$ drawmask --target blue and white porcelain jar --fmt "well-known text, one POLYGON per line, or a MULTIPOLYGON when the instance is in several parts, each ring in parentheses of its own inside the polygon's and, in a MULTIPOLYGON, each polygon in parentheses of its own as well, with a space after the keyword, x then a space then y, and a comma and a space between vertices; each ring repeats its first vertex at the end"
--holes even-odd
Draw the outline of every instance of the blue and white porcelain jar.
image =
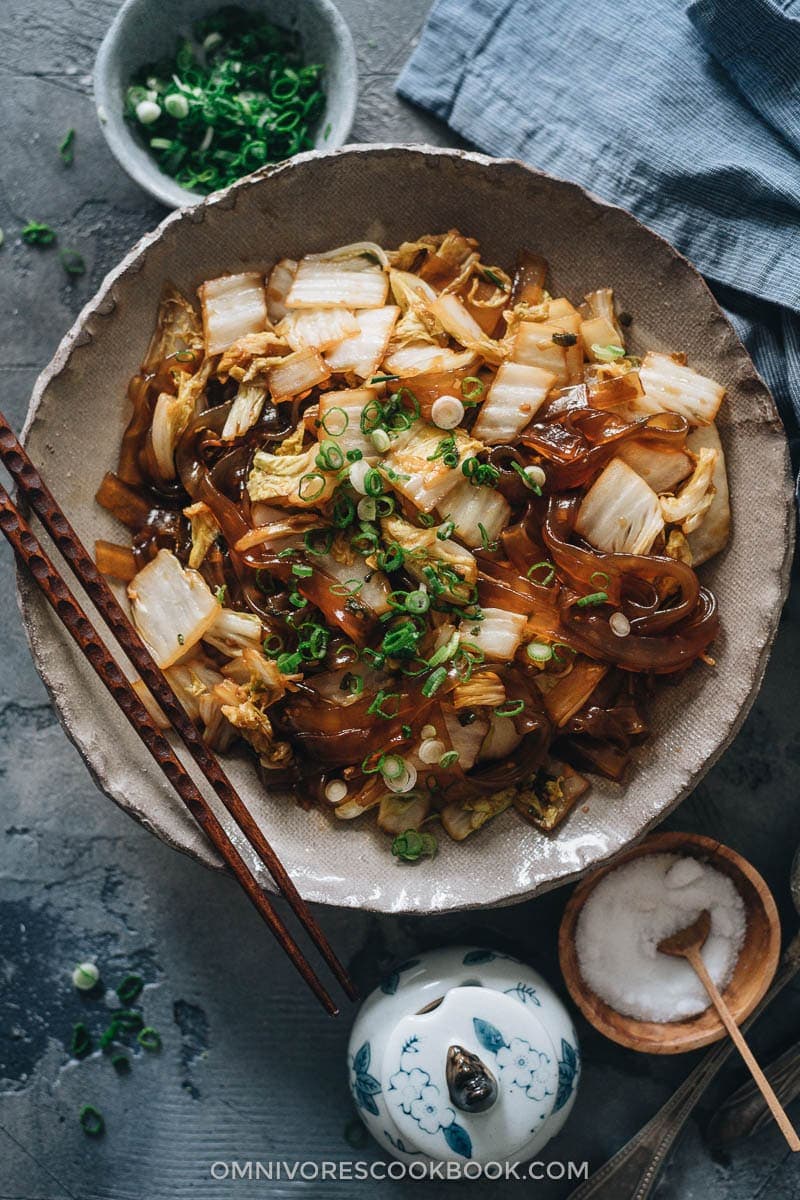
POLYGON ((421 954, 397 967, 365 1001, 354 1024, 349 1046, 350 1088, 359 1113, 377 1141, 392 1155, 403 1160, 525 1161, 537 1153, 563 1127, 574 1102, 579 1073, 579 1053, 575 1032, 566 1008, 540 974, 509 955, 479 947, 451 947, 421 954))

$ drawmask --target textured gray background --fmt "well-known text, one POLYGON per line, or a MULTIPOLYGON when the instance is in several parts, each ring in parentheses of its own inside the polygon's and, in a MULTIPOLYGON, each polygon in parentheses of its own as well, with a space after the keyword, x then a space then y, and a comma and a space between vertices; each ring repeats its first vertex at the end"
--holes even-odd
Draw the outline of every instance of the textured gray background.
MULTIPOLYGON (((31 665, 14 602, 12 563, 4 545, 0 549, 0 602, 3 614, 0 679, 0 1200, 131 1200, 247 1194, 352 1197, 358 1184, 213 1182, 208 1168, 214 1160, 374 1158, 374 1147, 353 1151, 343 1135, 351 1110, 343 1076, 350 1014, 329 1021, 306 996, 236 887, 161 846, 100 795, 60 728, 31 665), (82 1015, 97 1030, 105 1023, 103 1001, 81 1001, 68 982, 73 962, 95 957, 112 983, 133 966, 148 979, 144 1013, 165 1039, 160 1056, 139 1055, 129 1078, 118 1078, 103 1058, 70 1065, 63 1043, 82 1015), (92 1101, 106 1113, 107 1134, 100 1142, 87 1140, 75 1122, 78 1107, 92 1101)), ((115 167, 95 123, 89 73, 98 43, 117 6, 112 0, 4 0, 0 8, 2 147, 0 222, 7 238, 0 254, 2 407, 20 427, 34 378, 106 271, 163 213, 115 167), (53 253, 20 245, 17 232, 28 218, 50 221, 89 264, 86 277, 68 283, 53 253), (63 168, 56 145, 69 125, 77 129, 75 166, 63 168)), ((796 718, 800 641, 797 598, 789 605, 761 696, 735 745, 668 825, 717 835, 750 857, 774 888, 787 931, 795 925, 786 882, 799 832, 800 735, 796 718)), ((393 958, 450 939, 492 941, 515 949, 556 981, 555 933, 566 895, 558 892, 512 910, 422 921, 323 911, 324 924, 366 988, 393 958)), ((578 1105, 552 1156, 600 1164, 653 1113, 693 1065, 695 1056, 658 1060, 618 1049, 579 1023, 586 1066, 578 1105)), ((428 0, 342 0, 340 6, 356 37, 362 74, 355 140, 455 142, 446 129, 395 100, 391 86, 424 18, 428 0)), ((698 1112, 661 1183, 658 1200, 788 1200, 800 1193, 800 1170, 772 1128, 724 1157, 710 1153, 702 1133, 717 1101, 743 1078, 734 1061, 698 1112)), ((757 1026, 753 1042, 764 1057, 782 1051, 798 1034, 800 990, 792 987, 757 1026)), ((438 1196, 443 1185, 389 1185, 398 1194, 438 1196)), ((553 1200, 566 1196, 569 1186, 538 1184, 525 1190, 553 1200)), ((491 1186, 493 1196, 525 1185, 491 1186)), ((473 1195, 489 1196, 488 1186, 473 1185, 473 1195)))

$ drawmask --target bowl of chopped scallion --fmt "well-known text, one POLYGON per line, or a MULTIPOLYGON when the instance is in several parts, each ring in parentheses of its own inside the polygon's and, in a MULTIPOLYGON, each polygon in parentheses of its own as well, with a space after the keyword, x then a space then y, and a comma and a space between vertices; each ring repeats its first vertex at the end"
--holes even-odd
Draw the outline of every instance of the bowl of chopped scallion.
POLYGON ((221 5, 220 0, 125 0, 98 52, 94 76, 95 98, 102 129, 112 152, 129 175, 161 202, 173 208, 190 205, 261 168, 311 149, 335 149, 348 139, 357 97, 357 70, 352 36, 331 0, 241 0, 235 5, 221 5))

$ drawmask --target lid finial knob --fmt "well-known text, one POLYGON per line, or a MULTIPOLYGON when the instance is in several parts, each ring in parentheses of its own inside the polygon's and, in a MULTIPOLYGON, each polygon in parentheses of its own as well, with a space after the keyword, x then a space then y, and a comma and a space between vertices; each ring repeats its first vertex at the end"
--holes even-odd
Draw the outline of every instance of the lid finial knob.
POLYGON ((459 1045, 450 1045, 447 1053, 446 1070, 446 1078, 451 1101, 461 1111, 471 1113, 485 1112, 493 1106, 498 1096, 498 1087, 495 1077, 478 1056, 459 1045))

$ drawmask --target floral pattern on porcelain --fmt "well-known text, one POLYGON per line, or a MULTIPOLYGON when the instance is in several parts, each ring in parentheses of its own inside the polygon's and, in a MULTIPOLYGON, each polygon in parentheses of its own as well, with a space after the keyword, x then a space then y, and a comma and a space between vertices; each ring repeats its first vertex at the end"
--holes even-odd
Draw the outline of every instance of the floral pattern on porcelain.
POLYGON ((561 1056, 558 1063, 558 1088, 553 1113, 558 1112, 568 1101, 572 1095, 580 1068, 580 1055, 578 1049, 562 1037, 561 1042, 561 1056))
POLYGON ((352 1066, 352 1076, 351 1089, 359 1106, 376 1116, 379 1112, 374 1096, 381 1093, 381 1084, 369 1071, 371 1060, 371 1050, 370 1043, 366 1040, 354 1056, 352 1066))
POLYGON ((504 989, 504 994, 509 995, 517 999, 524 1004, 530 1004, 541 1008, 541 1001, 538 996, 536 989, 531 985, 521 981, 513 987, 504 989))
POLYGON ((422 1049, 418 1038, 410 1038, 403 1048, 399 1068, 390 1078, 388 1092, 399 1092, 399 1104, 403 1111, 411 1116, 422 1132, 432 1135, 441 1132, 448 1146, 456 1153, 466 1158, 471 1158, 472 1144, 468 1133, 456 1120, 455 1111, 441 1094, 440 1088, 432 1083, 429 1072, 416 1065, 415 1058, 422 1049))
POLYGON ((541 1067, 550 1062, 549 1056, 534 1049, 528 1042, 521 1038, 513 1038, 509 1045, 502 1047, 497 1053, 497 1062, 503 1082, 510 1080, 511 1084, 525 1091, 528 1098, 541 1101, 550 1093, 541 1078, 541 1067))
POLYGON ((484 1049, 495 1055, 500 1082, 519 1089, 530 1099, 539 1102, 552 1094, 542 1077, 542 1069, 550 1065, 552 1059, 545 1052, 537 1050, 525 1039, 517 1036, 508 1041, 496 1026, 477 1016, 473 1021, 476 1037, 484 1049))

